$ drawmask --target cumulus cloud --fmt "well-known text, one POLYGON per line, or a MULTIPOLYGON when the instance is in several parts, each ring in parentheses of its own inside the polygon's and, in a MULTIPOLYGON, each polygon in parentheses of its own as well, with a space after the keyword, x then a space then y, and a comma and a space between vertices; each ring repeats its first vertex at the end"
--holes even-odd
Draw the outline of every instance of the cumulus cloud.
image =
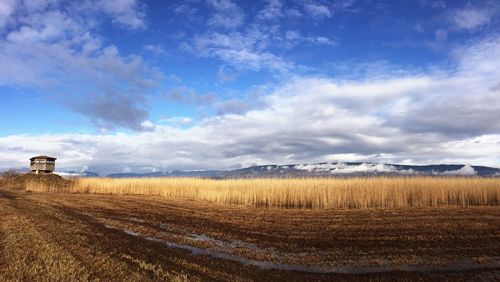
POLYGON ((217 74, 218 80, 224 82, 229 82, 234 80, 236 76, 234 73, 232 73, 228 72, 224 66, 220 66, 218 71, 217 74))
POLYGON ((219 102, 215 104, 215 108, 217 112, 217 114, 221 115, 230 113, 233 114, 242 114, 246 112, 252 108, 252 105, 246 101, 241 99, 236 99, 232 98, 234 99, 230 99, 219 102))
POLYGON ((491 10, 487 9, 480 9, 469 6, 462 9, 458 9, 453 11, 451 15, 451 18, 457 29, 466 30, 472 31, 482 26, 487 25, 490 21, 493 14, 491 10))
POLYGON ((193 105, 202 106, 206 106, 212 103, 216 100, 216 96, 211 94, 200 94, 192 88, 185 86, 180 86, 170 89, 164 96, 169 100, 179 103, 189 104, 193 105))
POLYGON ((164 48, 160 45, 157 45, 147 44, 143 46, 143 49, 147 51, 151 52, 158 55, 161 54, 165 53, 165 52, 164 48))
POLYGON ((284 33, 284 36, 280 43, 281 43, 283 47, 287 48, 292 48, 299 44, 304 43, 310 43, 316 45, 320 45, 333 46, 335 45, 335 41, 329 38, 322 36, 305 36, 303 35, 299 32, 295 30, 289 30, 284 33))
POLYGON ((471 165, 467 164, 468 165, 465 165, 461 168, 457 170, 447 171, 443 172, 443 174, 448 175, 456 175, 467 176, 471 176, 476 175, 476 171, 474 169, 471 165))
POLYGON ((428 7, 436 9, 445 9, 447 6, 444 0, 420 0, 418 1, 419 5, 420 5, 424 7, 428 7))
POLYGON ((207 4, 214 9, 214 13, 210 19, 208 20, 208 24, 215 27, 220 27, 229 29, 236 28, 243 24, 245 16, 242 9, 236 4, 230 0, 207 0, 207 4))
POLYGON ((432 132, 444 134, 448 136, 470 137, 500 132, 500 124, 490 121, 500 119, 500 107, 499 92, 495 89, 499 75, 498 67, 500 63, 496 58, 500 58, 500 40, 497 36, 458 50, 454 53, 458 61, 454 75, 432 77, 433 82, 428 84, 420 84, 423 88, 407 96, 399 101, 399 110, 393 112, 391 122, 411 132, 432 132))
POLYGON ((284 12, 286 16, 293 18, 299 17, 303 16, 302 11, 301 13, 298 9, 292 8, 286 8, 284 12))
POLYGON ((333 14, 333 11, 326 5, 313 1, 308 1, 304 3, 304 8, 305 12, 309 14, 312 17, 316 19, 330 18, 333 14))
POLYGON ((10 16, 14 11, 15 7, 16 9, 17 1, 15 0, 6 0, 0 2, 0 31, 2 30, 10 16))
POLYGON ((139 29, 145 27, 145 14, 142 7, 139 4, 137 0, 101 0, 97 2, 97 6, 107 13, 112 16, 112 22, 134 29, 139 29))
POLYGON ((259 71, 266 70, 279 75, 287 74, 291 71, 305 68, 283 57, 283 49, 289 49, 304 43, 327 46, 335 46, 335 40, 321 35, 301 34, 294 30, 286 30, 280 21, 286 17, 297 17, 302 15, 298 8, 302 8, 309 11, 308 14, 316 18, 330 17, 332 13, 329 7, 319 2, 309 1, 294 8, 287 7, 282 0, 268 0, 262 8, 256 12, 254 16, 244 14, 240 6, 229 0, 208 0, 208 5, 213 8, 214 14, 209 17, 206 31, 197 32, 190 39, 180 43, 179 48, 199 57, 219 59, 226 65, 238 70, 244 70, 259 71))
POLYGON ((283 4, 281 0, 268 0, 266 5, 265 8, 258 13, 257 17, 261 19, 268 20, 276 20, 284 16, 283 11, 283 4))
MULTIPOLYGON (((139 55, 122 56, 115 45, 105 45, 102 38, 92 30, 96 22, 88 18, 93 15, 95 7, 87 7, 85 3, 80 6, 77 2, 62 6, 56 1, 27 1, 17 8, 20 14, 13 14, 11 27, 0 38, 0 84, 14 87, 18 86, 28 88, 43 93, 48 97, 89 118, 91 122, 105 128, 124 127, 139 130, 143 129, 140 124, 148 117, 146 94, 161 76, 160 72, 147 65, 139 55)), ((105 1, 109 9, 115 9, 116 14, 106 10, 113 19, 122 12, 128 16, 127 12, 136 1, 105 1)))
POLYGON ((203 57, 214 57, 219 59, 236 69, 248 69, 256 71, 267 69, 281 72, 285 72, 293 68, 293 64, 288 62, 281 57, 274 54, 264 47, 269 43, 267 35, 263 32, 257 29, 250 29, 243 33, 239 32, 224 33, 214 32, 210 32, 200 35, 196 35, 193 39, 191 44, 184 46, 186 50, 203 57))

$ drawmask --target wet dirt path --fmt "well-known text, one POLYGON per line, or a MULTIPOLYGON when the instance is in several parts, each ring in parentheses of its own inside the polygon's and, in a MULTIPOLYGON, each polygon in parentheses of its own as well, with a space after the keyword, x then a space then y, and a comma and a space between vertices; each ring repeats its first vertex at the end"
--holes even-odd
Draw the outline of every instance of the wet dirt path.
POLYGON ((171 200, 148 197, 52 194, 31 194, 5 191, 0 197, 0 267, 0 280, 26 279, 31 280, 74 280, 77 276, 81 280, 126 280, 130 281, 181 280, 259 281, 266 280, 358 280, 388 278, 411 279, 500 279, 498 259, 500 252, 499 237, 500 210, 496 207, 471 209, 340 211, 257 210, 243 207, 225 207, 203 202, 171 200))

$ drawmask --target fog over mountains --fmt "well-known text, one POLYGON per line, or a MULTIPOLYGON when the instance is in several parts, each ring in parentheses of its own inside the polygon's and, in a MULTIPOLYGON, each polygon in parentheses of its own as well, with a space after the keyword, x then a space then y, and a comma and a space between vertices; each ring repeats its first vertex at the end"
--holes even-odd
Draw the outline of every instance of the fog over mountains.
POLYGON ((245 168, 232 170, 177 170, 161 172, 141 173, 115 173, 107 175, 107 177, 117 178, 130 177, 166 177, 170 176, 189 177, 212 177, 216 178, 235 177, 299 177, 322 176, 363 176, 386 175, 425 175, 478 176, 487 177, 496 176, 500 176, 500 169, 491 167, 456 164, 416 165, 408 165, 377 163, 359 162, 327 162, 325 163, 303 164, 279 165, 269 165, 253 166, 245 168))

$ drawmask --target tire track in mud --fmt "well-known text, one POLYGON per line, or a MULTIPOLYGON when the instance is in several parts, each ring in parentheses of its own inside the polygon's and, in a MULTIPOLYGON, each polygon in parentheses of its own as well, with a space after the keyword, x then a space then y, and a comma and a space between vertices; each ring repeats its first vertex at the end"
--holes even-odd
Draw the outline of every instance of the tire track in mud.
POLYGON ((1 270, 2 269, 6 269, 7 262, 6 259, 5 249, 6 243, 6 239, 5 232, 3 226, 4 223, 7 222, 7 212, 6 212, 4 207, 6 206, 8 202, 3 194, 1 190, 0 191, 0 278, 2 277, 1 270))
POLYGON ((18 214, 29 216, 30 220, 37 223, 36 228, 43 236, 47 240, 57 245, 60 249, 74 257, 89 271, 91 280, 101 279, 112 280, 146 281, 153 280, 170 280, 176 277, 188 277, 182 274, 172 273, 148 262, 146 257, 136 250, 139 245, 130 243, 126 236, 107 231, 102 225, 95 222, 90 218, 60 210, 53 206, 19 197, 10 203, 18 214))
MULTIPOLYGON (((177 266, 184 267, 185 271, 196 274, 195 277, 199 277, 203 280, 211 280, 232 281, 236 280, 241 281, 249 280, 254 281, 281 281, 283 275, 278 272, 275 273, 264 270, 260 270, 255 267, 246 268, 239 263, 221 258, 215 259, 211 259, 207 256, 202 257, 198 256, 193 256, 190 252, 183 249, 170 249, 157 242, 150 240, 145 240, 142 238, 135 236, 133 232, 128 233, 112 228, 102 223, 95 221, 89 216, 81 213, 70 208, 57 206, 59 207, 51 207, 60 210, 65 214, 72 215, 72 216, 89 218, 94 225, 114 235, 119 236, 125 241, 132 241, 137 245, 141 246, 142 251, 149 249, 152 253, 150 255, 163 258, 169 261, 174 260, 183 262, 177 266)), ((316 276, 314 280, 322 280, 320 276, 316 276)), ((290 281, 290 278, 285 279, 290 281)), ((118 246, 117 250, 120 251, 118 246)))
POLYGON ((35 280, 43 277, 47 280, 74 280, 78 278, 85 280, 88 278, 88 274, 78 262, 75 258, 68 254, 56 244, 49 240, 35 228, 35 224, 27 217, 17 211, 13 204, 15 197, 6 193, 1 193, 4 197, 0 199, 0 213, 3 219, 0 223, 2 252, 1 253, 2 269, 0 269, 0 274, 1 280, 7 281, 12 280, 35 280))
MULTIPOLYGON (((165 280, 165 277, 156 277, 155 269, 146 275, 137 277, 140 271, 134 263, 129 263, 124 269, 114 270, 108 267, 105 272, 95 268, 96 264, 80 254, 87 246, 101 247, 105 245, 105 251, 112 253, 111 259, 123 261, 127 260, 132 262, 138 261, 142 264, 147 260, 160 267, 170 266, 181 272, 188 272, 195 278, 200 278, 204 280, 246 280, 253 276, 255 281, 259 277, 265 277, 261 271, 242 271, 246 274, 240 277, 241 267, 236 263, 222 263, 225 267, 221 267, 221 262, 214 260, 208 261, 204 258, 189 255, 184 250, 167 250, 163 249, 159 252, 158 244, 129 236, 117 230, 110 230, 94 219, 71 208, 39 202, 21 198, 17 198, 11 203, 18 213, 30 215, 32 220, 42 222, 36 226, 41 231, 45 232, 45 237, 65 248, 66 251, 79 258, 89 269, 93 267, 92 277, 97 278, 140 281, 147 280, 165 280), (74 238, 72 230, 77 229, 77 225, 82 225, 90 232, 95 234, 91 242, 82 238, 73 241, 73 243, 80 243, 80 246, 73 246, 66 239, 70 237, 74 238), (117 273, 126 272, 126 275, 118 276, 110 276, 109 272, 117 273), (59 228, 58 225, 65 225, 68 232, 64 232, 65 227, 59 228), (85 242, 82 247, 80 242, 85 242)), ((276 280, 276 277, 268 276, 272 280, 276 280)))
POLYGON ((0 200, 0 215, 2 219, 0 226, 1 252, 0 263, 0 280, 4 281, 15 280, 36 280, 40 278, 52 280, 96 280, 100 279, 129 281, 174 280, 231 280, 235 277, 223 271, 212 270, 208 271, 202 260, 196 263, 185 260, 183 252, 169 252, 162 255, 158 255, 156 243, 146 244, 141 240, 108 229, 91 217, 78 212, 73 209, 26 199, 26 194, 14 192, 2 193, 0 200), (79 275, 69 276, 71 271, 55 271, 53 267, 45 265, 45 261, 53 259, 55 257, 62 258, 65 265, 79 265, 79 275), (11 247, 13 253, 20 254, 16 259, 6 256, 3 248, 7 245, 11 247), (27 266, 29 261, 39 269, 33 270, 27 266), (57 251, 48 252, 47 247, 57 251), (182 273, 189 271, 190 276, 182 273), (40 245, 47 246, 39 249, 40 245), (41 256, 48 253, 46 257, 41 256))

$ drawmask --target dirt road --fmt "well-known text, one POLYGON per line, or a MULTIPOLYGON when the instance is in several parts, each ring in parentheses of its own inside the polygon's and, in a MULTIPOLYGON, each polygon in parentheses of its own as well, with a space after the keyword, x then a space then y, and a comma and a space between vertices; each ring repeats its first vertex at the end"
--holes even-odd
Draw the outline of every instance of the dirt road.
POLYGON ((73 194, 36 194, 0 189, 0 280, 119 280, 136 281, 159 280, 284 280, 301 280, 430 279, 469 280, 474 279, 500 280, 500 207, 451 208, 423 208, 392 210, 328 210, 256 209, 247 207, 227 206, 204 202, 150 197, 73 194))

